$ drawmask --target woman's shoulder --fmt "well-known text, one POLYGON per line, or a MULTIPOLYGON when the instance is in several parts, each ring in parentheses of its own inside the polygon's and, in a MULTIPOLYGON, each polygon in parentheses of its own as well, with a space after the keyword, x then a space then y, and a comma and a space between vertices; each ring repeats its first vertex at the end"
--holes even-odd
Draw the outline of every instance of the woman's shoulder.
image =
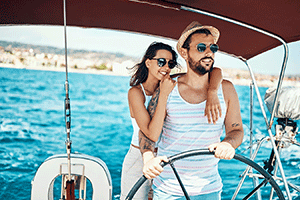
POLYGON ((139 91, 141 90, 141 86, 140 85, 136 85, 131 87, 130 87, 129 91, 131 92, 134 91, 132 92, 139 91))
POLYGON ((142 89, 140 85, 135 85, 137 86, 132 86, 128 91, 128 97, 142 97, 144 96, 143 93, 142 89))

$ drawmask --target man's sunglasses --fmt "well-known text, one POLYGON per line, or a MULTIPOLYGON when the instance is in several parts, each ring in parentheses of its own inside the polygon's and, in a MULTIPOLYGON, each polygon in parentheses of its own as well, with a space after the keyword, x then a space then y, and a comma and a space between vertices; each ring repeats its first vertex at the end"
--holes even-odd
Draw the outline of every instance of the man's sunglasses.
MULTIPOLYGON (((199 43, 197 46, 197 50, 200 52, 204 52, 206 50, 207 46, 203 43, 199 43)), ((217 52, 219 48, 217 44, 211 44, 210 47, 210 51, 211 49, 212 53, 216 53, 217 52)))
MULTIPOLYGON (((157 63, 159 67, 163 67, 165 66, 167 62, 165 58, 153 58, 150 60, 157 60, 157 63)), ((173 60, 169 60, 168 63, 169 68, 172 69, 176 67, 177 66, 177 62, 173 60)))

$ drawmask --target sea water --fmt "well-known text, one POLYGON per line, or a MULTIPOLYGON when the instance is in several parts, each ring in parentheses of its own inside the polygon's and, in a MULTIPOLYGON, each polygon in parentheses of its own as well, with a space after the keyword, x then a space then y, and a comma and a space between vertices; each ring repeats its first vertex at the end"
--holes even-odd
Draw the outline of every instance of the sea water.
MULTIPOLYGON (((40 71, 21 69, 14 69, 0 68, 0 195, 2 199, 30 200, 31 188, 31 183, 38 168, 48 157, 66 152, 65 142, 66 137, 64 113, 65 85, 66 74, 62 72, 40 71)), ((119 199, 121 170, 123 159, 129 148, 133 129, 132 129, 127 99, 127 92, 129 88, 129 77, 88 74, 69 73, 71 109, 71 129, 72 151, 87 154, 101 159, 106 163, 111 175, 113 186, 113 199, 119 199)), ((224 183, 222 199, 230 199, 240 179, 239 175, 243 172, 246 166, 240 162, 234 160, 230 161, 221 161, 219 168, 224 183)), ((245 151, 249 144, 249 119, 250 113, 249 96, 249 86, 235 86, 239 97, 245 135, 243 144, 237 149, 237 153, 249 157, 249 151, 245 151)), ((300 147, 292 146, 283 150, 281 159, 286 176, 293 176, 292 183, 300 186, 300 147)), ((268 135, 265 123, 256 95, 254 95, 254 142, 268 135)), ((263 161, 269 157, 271 152, 271 145, 269 141, 262 145, 256 160, 263 167, 263 161)), ((54 190, 58 200, 60 195, 60 187, 58 183, 54 190)), ((293 199, 299 199, 299 192, 292 191, 293 199)), ((262 97, 267 88, 259 88, 262 97)), ((89 190, 87 196, 89 200, 92 192, 89 190)), ((269 195, 263 189, 263 195, 269 195)), ((279 186, 284 190, 282 182, 279 186)), ((296 139, 300 141, 298 134, 296 139)), ((271 116, 267 111, 268 118, 271 116)), ((249 182, 244 184, 249 186, 249 182)))

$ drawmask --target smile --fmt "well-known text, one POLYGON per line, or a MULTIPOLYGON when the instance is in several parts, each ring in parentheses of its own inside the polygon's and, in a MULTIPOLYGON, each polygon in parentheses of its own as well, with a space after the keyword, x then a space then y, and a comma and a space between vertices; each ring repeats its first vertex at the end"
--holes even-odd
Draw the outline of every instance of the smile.
POLYGON ((204 58, 206 59, 201 59, 202 62, 209 63, 214 61, 210 58, 204 58))
POLYGON ((160 74, 165 75, 168 73, 166 72, 159 72, 160 74))

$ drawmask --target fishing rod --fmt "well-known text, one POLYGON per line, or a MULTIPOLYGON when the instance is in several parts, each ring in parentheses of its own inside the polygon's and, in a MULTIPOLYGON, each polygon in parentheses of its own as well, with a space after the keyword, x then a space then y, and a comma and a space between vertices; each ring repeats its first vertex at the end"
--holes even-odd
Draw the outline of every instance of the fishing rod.
POLYGON ((68 174, 65 188, 66 200, 75 200, 75 191, 74 180, 72 180, 71 175, 71 147, 72 141, 70 140, 71 124, 71 111, 70 106, 69 91, 68 72, 67 53, 67 40, 66 21, 66 0, 63 0, 64 8, 64 31, 65 51, 65 63, 66 73, 65 90, 66 94, 65 101, 65 118, 66 128, 67 138, 65 143, 66 145, 67 156, 68 174))

